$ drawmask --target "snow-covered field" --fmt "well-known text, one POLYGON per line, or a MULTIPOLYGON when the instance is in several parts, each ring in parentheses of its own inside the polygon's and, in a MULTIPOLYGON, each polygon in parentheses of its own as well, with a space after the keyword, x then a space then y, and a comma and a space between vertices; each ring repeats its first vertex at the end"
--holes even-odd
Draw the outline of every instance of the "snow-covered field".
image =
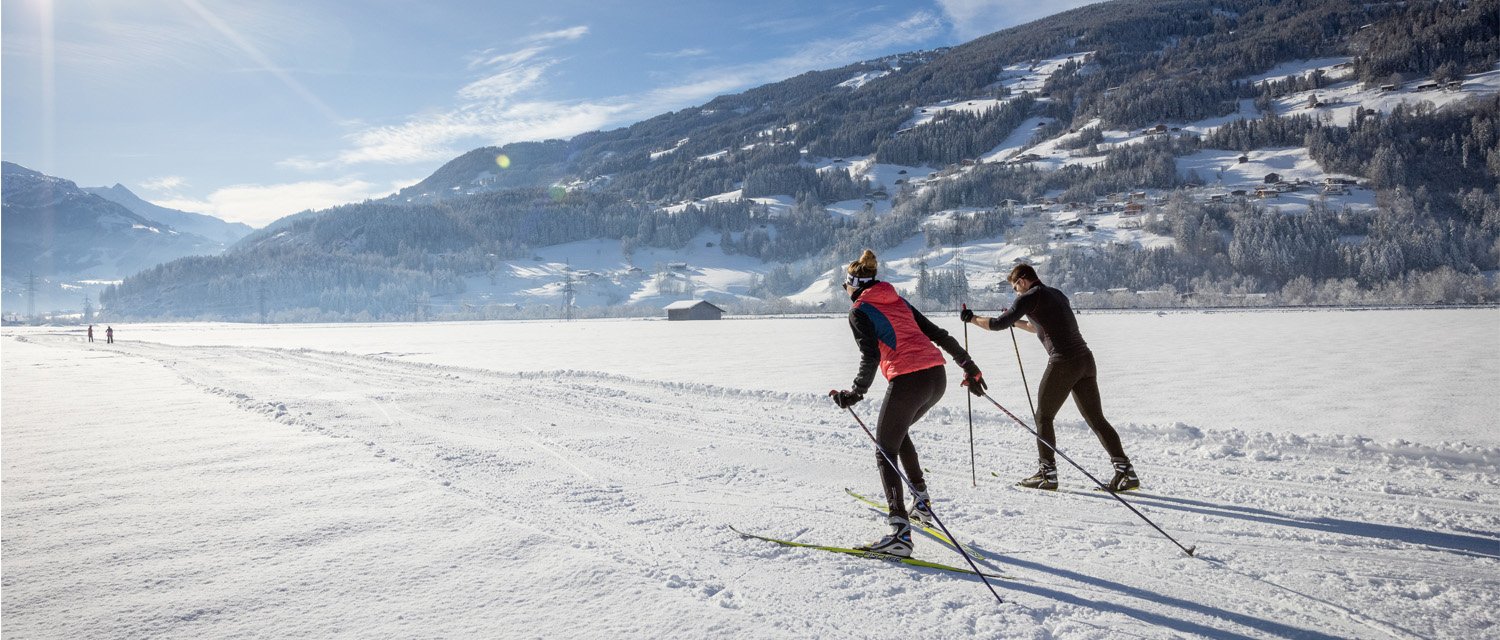
MULTIPOLYGON (((85 343, 77 330, 7 328, 3 335, 3 633, 10 637, 950 637, 1479 638, 1500 634, 1500 436, 1493 431, 1500 408, 1500 309, 1473 310, 1087 314, 1080 321, 1100 360, 1105 406, 1141 471, 1146 491, 1130 498, 1148 517, 1200 553, 1191 559, 1068 467, 1057 495, 1013 488, 1010 482, 1031 471, 1034 447, 1025 431, 982 401, 973 406, 978 483, 971 487, 965 395, 957 388, 913 430, 943 519, 985 553, 1004 605, 968 577, 744 540, 725 526, 827 545, 866 542, 882 530, 875 513, 843 495, 842 487, 878 495, 872 452, 863 432, 821 394, 848 383, 858 358, 844 320, 834 317, 683 323, 645 320, 361 325, 116 325, 118 344, 85 343)), ((1009 335, 974 331, 968 338, 999 403, 1028 415, 1009 335)), ((1060 446, 1097 475, 1107 470, 1105 457, 1070 406, 1059 417, 1060 446)), ((1020 352, 1035 385, 1044 361, 1034 337, 1021 334, 1020 352)), ((921 538, 917 556, 953 565, 964 560, 932 539, 921 538)), ((868 422, 877 409, 868 401, 855 408, 868 422)))

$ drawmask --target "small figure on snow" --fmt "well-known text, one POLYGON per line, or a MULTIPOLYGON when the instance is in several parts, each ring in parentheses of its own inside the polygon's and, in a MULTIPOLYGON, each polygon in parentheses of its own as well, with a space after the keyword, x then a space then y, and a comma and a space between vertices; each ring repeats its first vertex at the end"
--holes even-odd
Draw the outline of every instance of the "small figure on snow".
POLYGON ((876 440, 884 455, 877 451, 877 462, 889 509, 888 521, 893 533, 861 549, 906 557, 912 554, 911 518, 928 524, 933 521, 924 475, 908 430, 943 397, 947 380, 943 356, 934 343, 947 352, 964 371, 964 385, 978 396, 986 387, 981 371, 958 341, 923 315, 898 294, 892 285, 877 280, 877 256, 866 249, 858 260, 848 264, 844 288, 853 302, 848 321, 863 358, 851 390, 830 391, 836 405, 845 409, 861 401, 871 385, 877 364, 889 383, 877 422, 876 440), (903 500, 903 483, 897 470, 886 459, 899 460, 916 493, 909 511, 903 500))
POLYGON ((1082 336, 1068 298, 1060 291, 1042 283, 1033 267, 1027 264, 1017 264, 1007 277, 1017 295, 1011 308, 994 317, 978 316, 968 309, 961 311, 961 319, 982 328, 999 331, 1013 326, 1037 334, 1049 355, 1048 364, 1039 384, 1036 421, 1038 434, 1039 468, 1036 474, 1019 482, 1018 486, 1056 491, 1058 484, 1054 452, 1055 442, 1054 419, 1065 400, 1071 393, 1080 412, 1111 458, 1115 474, 1108 488, 1113 491, 1124 491, 1139 488, 1139 480, 1115 430, 1103 415, 1094 356, 1082 336))
POLYGON ((112 344, 114 341, 114 331, 111 325, 106 328, 106 334, 107 344, 112 344))
POLYGON ((90 324, 87 329, 87 339, 90 343, 94 342, 94 328, 92 324, 90 324))

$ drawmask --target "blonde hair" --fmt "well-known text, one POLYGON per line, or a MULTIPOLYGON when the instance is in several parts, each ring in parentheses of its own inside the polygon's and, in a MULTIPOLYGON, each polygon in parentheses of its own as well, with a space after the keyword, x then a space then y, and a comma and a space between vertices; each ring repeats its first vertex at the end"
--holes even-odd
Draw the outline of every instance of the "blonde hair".
POLYGON ((866 249, 858 259, 850 263, 847 267, 847 273, 859 278, 872 278, 876 276, 877 272, 877 259, 873 251, 866 249))

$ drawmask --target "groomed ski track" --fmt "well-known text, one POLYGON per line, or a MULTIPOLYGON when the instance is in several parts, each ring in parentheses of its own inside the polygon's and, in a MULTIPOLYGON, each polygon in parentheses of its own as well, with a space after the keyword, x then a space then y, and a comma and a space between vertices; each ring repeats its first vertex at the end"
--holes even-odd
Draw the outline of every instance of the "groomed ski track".
MULTIPOLYGON (((991 565, 1026 581, 997 583, 1004 606, 974 581, 739 539, 724 524, 822 544, 856 544, 878 536, 884 526, 842 488, 876 496, 874 454, 863 433, 819 393, 760 392, 581 371, 508 373, 307 349, 80 343, 66 336, 34 335, 5 341, 5 634, 29 637, 129 636, 200 637, 297 631, 357 635, 362 621, 326 616, 362 613, 366 623, 428 637, 464 636, 504 628, 538 636, 941 637, 1072 637, 1359 638, 1476 637, 1496 630, 1495 593, 1500 593, 1500 476, 1493 450, 1431 444, 1400 450, 1350 447, 1350 438, 1209 432, 1182 425, 1121 427, 1146 487, 1126 498, 1201 555, 1189 559, 1107 496, 1027 491, 1009 486, 1031 470, 1035 445, 1000 413, 975 407, 980 486, 971 489, 966 416, 936 409, 914 432, 940 513, 955 534, 983 551, 991 565), (138 550, 157 544, 187 546, 182 555, 138 550), (64 534, 81 523, 100 528, 94 535, 64 534)), ((1059 424, 1059 443, 1097 474, 1106 466, 1091 434, 1074 420, 1059 424)), ((956 566, 964 560, 938 542, 918 536, 919 556, 956 566)), ((1086 491, 1086 479, 1064 470, 1063 483, 1086 491)), ((879 406, 867 401, 855 409, 870 420, 879 406)))

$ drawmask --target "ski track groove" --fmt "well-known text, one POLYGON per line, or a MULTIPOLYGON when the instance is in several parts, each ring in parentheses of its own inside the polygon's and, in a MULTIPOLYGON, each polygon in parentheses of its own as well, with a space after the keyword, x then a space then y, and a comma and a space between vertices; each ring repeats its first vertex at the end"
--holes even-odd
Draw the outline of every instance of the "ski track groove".
MULTIPOLYGON (((510 506, 504 498, 486 490, 465 489, 464 493, 494 509, 498 509, 532 529, 557 539, 559 529, 599 531, 608 530, 616 535, 605 538, 617 552, 630 558, 626 565, 658 566, 660 557, 650 536, 644 536, 619 525, 609 518, 579 519, 575 514, 552 511, 544 519, 528 513, 526 509, 510 506), (649 554, 639 552, 641 545, 654 551, 649 554)), ((318 377, 312 371, 333 369, 335 373, 358 375, 367 380, 378 375, 389 379, 391 386, 382 388, 401 388, 397 384, 432 383, 432 373, 411 371, 401 366, 367 367, 358 362, 342 362, 348 356, 336 355, 328 359, 319 358, 304 350, 289 351, 259 348, 246 350, 228 349, 234 357, 243 357, 249 352, 272 363, 290 361, 302 364, 302 369, 292 369, 305 376, 318 377)), ((381 402, 382 393, 367 399, 388 417, 387 405, 395 406, 397 410, 427 422, 422 427, 465 438, 477 438, 499 442, 511 442, 503 438, 432 427, 437 421, 430 417, 417 414, 401 405, 381 402)), ((534 440, 527 439, 533 446, 559 461, 569 469, 597 484, 597 479, 580 468, 561 453, 534 440)), ((440 469, 417 465, 402 456, 392 461, 442 480, 446 477, 440 469)), ((221 388, 178 371, 190 383, 209 390, 221 388)), ((178 362, 163 357, 136 352, 177 370, 178 362)), ((337 436, 357 437, 329 431, 315 423, 309 427, 337 436)), ((382 445, 377 442, 370 448, 382 451, 392 445, 382 445)), ((390 417, 391 426, 403 426, 402 420, 390 417)), ((384 365, 405 364, 375 358, 384 365)), ((517 403, 524 398, 506 398, 508 402, 517 403)), ((448 482, 447 489, 454 490, 457 483, 448 482)), ((239 394, 254 400, 253 394, 239 394)), ((371 434, 363 434, 356 438, 365 438, 371 434)))

